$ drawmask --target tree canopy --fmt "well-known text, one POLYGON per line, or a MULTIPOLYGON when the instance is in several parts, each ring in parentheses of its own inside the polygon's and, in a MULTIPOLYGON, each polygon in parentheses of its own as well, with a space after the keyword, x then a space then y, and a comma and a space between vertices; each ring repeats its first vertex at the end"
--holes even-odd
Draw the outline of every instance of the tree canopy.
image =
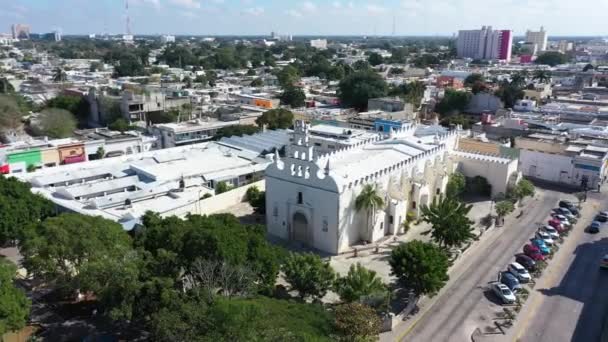
POLYGON ((16 275, 16 267, 4 259, 0 259, 0 337, 7 332, 19 330, 25 326, 30 312, 31 303, 23 291, 15 286, 13 281, 16 275))
POLYGON ((40 115, 38 124, 34 127, 34 131, 39 135, 44 135, 53 138, 64 138, 72 136, 74 131, 76 128, 76 121, 74 115, 68 111, 63 109, 48 108, 43 110, 40 115))
POLYGON ((355 341, 376 341, 381 331, 382 322, 374 309, 366 305, 358 303, 350 303, 341 305, 336 308, 336 329, 341 333, 341 337, 337 340, 346 342, 355 341))
POLYGON ((447 89, 443 98, 436 106, 435 110, 443 116, 449 116, 461 113, 465 110, 472 96, 468 93, 463 91, 459 91, 451 89, 447 89))
POLYGON ((287 86, 282 93, 280 98, 283 105, 288 105, 294 108, 303 107, 305 104, 306 96, 302 88, 293 86, 287 86))
POLYGON ((261 116, 256 119, 256 123, 260 128, 266 125, 268 129, 285 129, 291 127, 293 123, 294 117, 292 112, 286 109, 280 108, 278 109, 272 109, 265 112, 261 116))
POLYGON ((233 126, 227 126, 220 128, 217 132, 215 136, 216 139, 221 139, 222 137, 226 137, 237 136, 241 137, 244 135, 251 135, 259 132, 260 130, 259 126, 249 125, 235 125, 233 126))
POLYGON ((285 279, 291 286, 292 289, 298 291, 300 297, 303 299, 310 297, 321 299, 324 296, 334 283, 335 278, 335 274, 329 263, 322 260, 318 255, 310 253, 299 254, 291 253, 287 258, 283 266, 283 271, 285 279))
POLYGON ((78 118, 79 121, 86 123, 88 116, 90 111, 88 102, 85 98, 81 96, 67 95, 60 94, 46 102, 45 105, 46 108, 53 108, 66 110, 68 111, 78 118))
POLYGON ((21 240, 24 235, 24 229, 30 225, 53 215, 55 211, 53 203, 42 197, 31 192, 29 184, 22 182, 13 177, 0 177, 0 246, 12 241, 21 240))
POLYGON ((431 243, 414 240, 414 241, 403 243, 392 250, 389 262, 392 270, 392 274, 396 276, 401 285, 411 290, 418 295, 427 295, 434 296, 445 284, 449 278, 447 273, 449 266, 448 258, 445 252, 439 247, 431 243))
POLYGON ((467 216, 473 206, 459 202, 456 198, 439 196, 434 198, 431 205, 423 205, 421 209, 423 222, 424 221, 432 225, 431 230, 424 232, 424 234, 430 234, 432 239, 442 247, 450 248, 453 247, 459 247, 463 244, 474 238, 472 222, 467 216))
POLYGON ((466 177, 462 173, 458 172, 454 172, 449 178, 446 188, 446 197, 456 198, 463 194, 465 190, 466 186, 466 177))
POLYGON ((379 297, 384 298, 388 295, 387 288, 382 282, 381 278, 377 276, 375 271, 366 269, 359 263, 351 266, 346 276, 337 278, 335 285, 335 289, 342 301, 349 302, 354 302, 363 300, 372 297, 379 297))
POLYGON ((562 53, 555 51, 547 51, 538 56, 534 63, 539 64, 548 65, 553 67, 554 66, 567 63, 569 60, 568 56, 562 53))
POLYGON ((341 101, 344 106, 352 106, 359 110, 366 110, 369 99, 382 97, 387 95, 388 89, 387 85, 381 76, 374 72, 369 70, 354 72, 340 81, 338 95, 341 101))
POLYGON ((11 130, 17 129, 21 126, 21 122, 23 114, 22 108, 20 107, 18 102, 16 98, 12 96, 8 95, 0 95, 0 129, 11 130))

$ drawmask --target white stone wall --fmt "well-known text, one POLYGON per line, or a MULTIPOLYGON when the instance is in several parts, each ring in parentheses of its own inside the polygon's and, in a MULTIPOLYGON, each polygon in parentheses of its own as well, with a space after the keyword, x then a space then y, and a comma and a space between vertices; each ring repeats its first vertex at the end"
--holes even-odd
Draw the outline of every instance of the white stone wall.
POLYGON ((512 160, 506 163, 494 161, 481 155, 475 158, 464 157, 460 155, 456 154, 453 157, 459 171, 467 177, 481 176, 487 179, 488 183, 492 186, 492 196, 495 196, 500 193, 506 194, 508 188, 511 175, 518 172, 518 160, 512 160))
POLYGON ((570 184, 572 184, 574 180, 573 170, 574 166, 571 157, 563 155, 545 153, 522 149, 520 151, 519 164, 520 162, 519 168, 524 176, 536 178, 552 182, 570 184))

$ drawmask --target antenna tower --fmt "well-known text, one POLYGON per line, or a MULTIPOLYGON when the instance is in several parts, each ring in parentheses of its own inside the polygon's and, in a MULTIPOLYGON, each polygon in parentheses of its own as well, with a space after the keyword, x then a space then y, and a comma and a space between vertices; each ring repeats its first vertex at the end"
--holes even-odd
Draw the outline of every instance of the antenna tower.
POLYGON ((131 35, 131 27, 129 11, 129 0, 125 0, 125 4, 126 22, 126 33, 127 35, 131 35))

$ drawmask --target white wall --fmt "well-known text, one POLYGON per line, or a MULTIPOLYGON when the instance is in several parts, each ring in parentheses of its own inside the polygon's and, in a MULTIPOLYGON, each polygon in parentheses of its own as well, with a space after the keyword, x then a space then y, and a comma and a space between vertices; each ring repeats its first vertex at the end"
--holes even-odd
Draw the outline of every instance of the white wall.
POLYGON ((263 180, 240 187, 218 195, 177 208, 174 210, 166 212, 162 214, 163 217, 172 216, 184 216, 188 214, 210 215, 224 210, 230 207, 238 204, 244 201, 247 190, 251 187, 256 186, 261 191, 265 191, 265 181, 263 180))
POLYGON ((513 160, 509 163, 503 163, 486 160, 481 155, 476 159, 469 158, 458 155, 454 156, 455 161, 458 165, 458 170, 467 177, 481 176, 487 179, 488 183, 492 186, 492 196, 495 196, 500 193, 506 194, 509 184, 510 176, 518 171, 518 160, 513 160))
POLYGON ((564 155, 551 154, 527 150, 522 149, 520 152, 519 162, 520 164, 519 168, 523 175, 544 180, 551 182, 571 184, 574 180, 573 173, 573 167, 572 158, 564 155))

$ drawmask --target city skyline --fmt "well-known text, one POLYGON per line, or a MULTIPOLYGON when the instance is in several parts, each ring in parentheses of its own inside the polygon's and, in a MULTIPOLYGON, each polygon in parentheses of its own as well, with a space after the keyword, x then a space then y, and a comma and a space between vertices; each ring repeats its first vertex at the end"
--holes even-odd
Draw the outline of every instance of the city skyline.
MULTIPOLYGON (((451 35, 459 30, 491 25, 497 29, 512 29, 516 36, 523 35, 527 29, 538 29, 542 24, 551 36, 578 35, 590 36, 604 34, 601 30, 603 10, 608 10, 608 2, 597 3, 590 0, 583 0, 579 2, 540 0, 523 5, 513 0, 494 0, 486 2, 479 0, 444 0, 426 4, 420 0, 397 0, 385 1, 369 0, 335 1, 215 0, 129 0, 131 28, 134 34, 221 35, 265 35, 272 31, 297 35, 391 35, 393 31, 397 35, 451 35), (591 12, 578 10, 592 5, 595 10, 591 12)), ((126 32, 125 0, 23 0, 18 3, 7 0, 0 0, 0 32, 9 32, 11 25, 17 23, 29 24, 33 32, 44 33, 59 28, 66 34, 83 34, 98 33, 121 34, 126 32)))

